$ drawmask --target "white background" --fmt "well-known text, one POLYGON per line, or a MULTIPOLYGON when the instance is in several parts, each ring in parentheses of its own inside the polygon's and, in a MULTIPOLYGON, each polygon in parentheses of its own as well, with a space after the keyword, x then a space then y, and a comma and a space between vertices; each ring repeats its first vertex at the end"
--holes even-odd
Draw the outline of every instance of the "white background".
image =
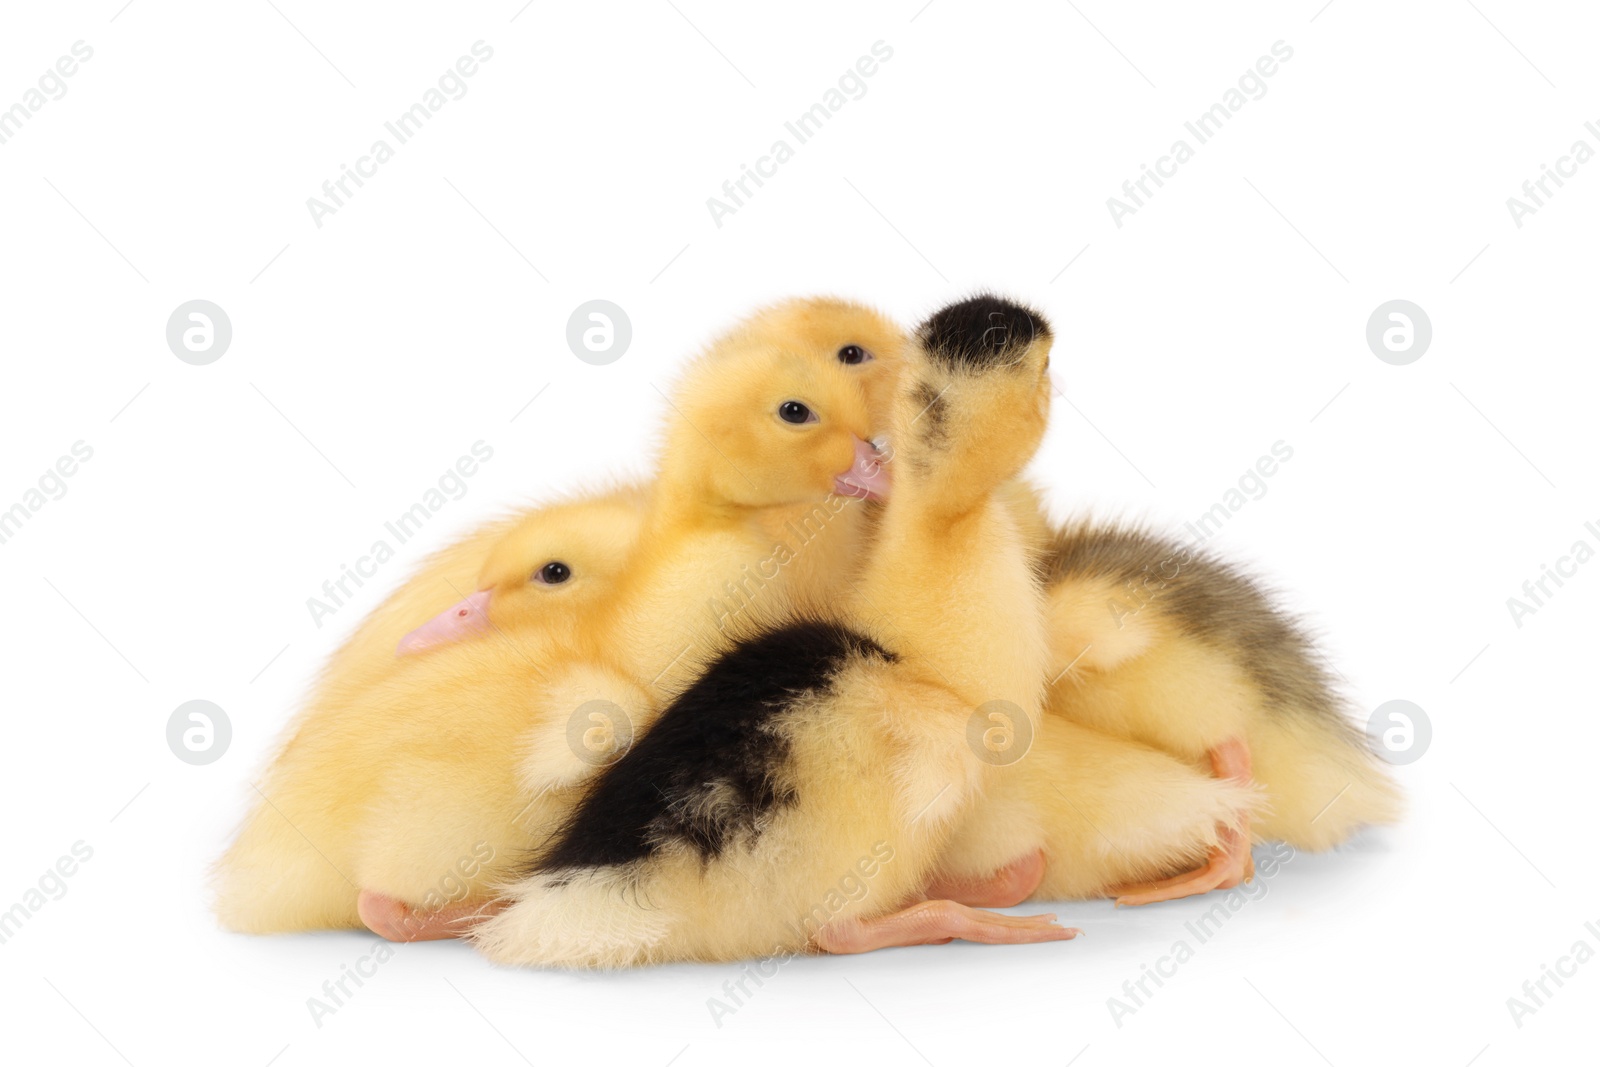
POLYGON ((1592 1060, 1600 961, 1587 964, 1518 1028, 1505 1002, 1597 926, 1593 662, 1600 561, 1586 565, 1518 628, 1505 602, 1600 522, 1595 480, 1594 260, 1600 161, 1589 163, 1518 229, 1505 202, 1600 120, 1595 14, 1581 5, 1347 0, 1217 5, 810 3, 789 8, 682 0, 606 5, 221 3, 100 0, 74 5, 6 5, 0 30, 0 107, 10 107, 79 39, 95 54, 0 151, 1 509, 15 503, 80 439, 94 455, 0 552, 6 703, 0 909, 11 907, 80 839, 94 854, 0 951, 6 1059, 266 1065, 354 1062, 969 1063, 1009 1054, 1042 1063, 1214 1062, 1500 1064, 1592 1060), (1165 953, 1211 900, 1118 912, 1105 902, 1059 908, 1083 940, 1017 949, 956 945, 793 962, 718 1028, 705 1004, 739 968, 689 965, 609 976, 495 970, 462 944, 407 945, 319 1028, 305 1003, 373 942, 350 932, 253 940, 218 930, 203 875, 247 806, 251 782, 324 657, 424 553, 508 505, 647 469, 664 386, 696 346, 761 301, 822 291, 863 298, 908 321, 982 285, 1037 304, 1053 320, 1065 394, 1036 467, 1059 510, 1147 517, 1174 530, 1209 508, 1279 439, 1295 453, 1214 543, 1269 576, 1323 633, 1362 716, 1390 698, 1416 701, 1433 721, 1432 747, 1398 773, 1412 801, 1408 822, 1326 856, 1299 856, 1135 1014, 1114 1022, 1106 1001, 1165 953), (305 604, 480 438, 495 456, 351 604, 318 629, 305 604), (494 59, 319 230, 305 204, 481 38, 494 59), (1105 205, 1281 39, 1294 58, 1121 229, 1105 205), (720 229, 705 205, 881 39, 894 57, 720 229), (168 752, 164 725, 177 704, 198 697, 225 707, 235 734, 222 760, 193 768, 168 752), (1409 367, 1380 363, 1363 338, 1372 309, 1395 297, 1421 304, 1433 322, 1432 347, 1409 367), (196 297, 218 302, 233 321, 232 347, 209 367, 180 363, 163 336, 172 309, 196 297), (635 334, 622 360, 590 367, 566 349, 566 317, 593 297, 624 306, 635 334))

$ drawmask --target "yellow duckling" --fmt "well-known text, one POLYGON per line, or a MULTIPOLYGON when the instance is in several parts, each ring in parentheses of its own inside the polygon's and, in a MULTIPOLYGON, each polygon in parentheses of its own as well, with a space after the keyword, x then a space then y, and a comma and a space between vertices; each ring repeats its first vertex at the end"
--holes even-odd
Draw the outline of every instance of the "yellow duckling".
MULTIPOLYGON (((627 566, 641 522, 641 512, 627 492, 548 506, 527 514, 510 526, 483 573, 502 632, 486 640, 460 642, 432 653, 396 658, 392 640, 387 674, 336 699, 325 696, 309 707, 260 783, 258 803, 216 869, 217 913, 231 929, 259 933, 359 925, 357 893, 369 888, 429 907, 483 896, 482 887, 531 843, 517 822, 520 811, 514 752, 542 705, 535 694, 586 685, 586 677, 561 670, 571 648, 627 566)), ((636 706, 642 698, 616 683, 594 698, 636 706)))
POLYGON ((1037 727, 1048 653, 1040 598, 1021 530, 998 494, 1037 448, 1048 410, 1048 329, 1036 313, 982 296, 945 308, 923 326, 910 350, 891 419, 896 484, 843 620, 790 620, 756 627, 685 688, 626 754, 597 778, 528 877, 510 889, 511 905, 470 934, 493 959, 510 963, 602 967, 687 959, 726 959, 819 947, 834 952, 962 938, 1000 943, 1073 937, 1046 917, 1019 918, 983 912, 946 900, 915 903, 964 812, 979 798, 991 770, 966 739, 973 709, 999 703, 1037 727))
POLYGON ((1107 734, 1139 741, 1261 791, 1262 808, 1251 823, 1221 826, 1222 840, 1204 864, 1191 872, 1123 889, 1121 903, 1148 903, 1236 885, 1252 873, 1249 848, 1252 835, 1310 850, 1331 848, 1363 825, 1392 822, 1400 811, 1400 793, 1345 712, 1327 669, 1304 630, 1242 572, 1205 551, 1134 529, 1081 523, 1058 533, 1044 559, 1053 663, 1048 708, 1052 713, 1107 734))
POLYGON ((667 406, 663 446, 637 553, 602 627, 609 647, 624 648, 633 674, 662 694, 675 691, 725 645, 727 627, 754 604, 772 612, 797 602, 828 602, 846 583, 863 534, 866 508, 860 499, 880 493, 888 481, 871 444, 876 399, 893 384, 900 357, 899 328, 870 309, 834 299, 792 300, 756 314, 717 341, 680 379, 667 406))

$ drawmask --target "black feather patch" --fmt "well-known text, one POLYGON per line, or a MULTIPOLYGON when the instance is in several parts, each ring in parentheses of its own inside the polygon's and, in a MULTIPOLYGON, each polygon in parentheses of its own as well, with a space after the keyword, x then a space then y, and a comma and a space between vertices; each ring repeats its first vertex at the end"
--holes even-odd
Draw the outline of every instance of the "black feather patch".
POLYGON ((982 370, 997 364, 1014 362, 1029 343, 1051 337, 1050 327, 1044 317, 1019 304, 988 294, 982 294, 940 309, 917 329, 917 340, 932 358, 952 368, 982 370))
POLYGON ((782 729, 786 711, 803 695, 828 688, 836 673, 852 653, 892 661, 895 656, 866 637, 834 622, 800 622, 774 629, 739 644, 718 659, 668 707, 641 739, 597 779, 558 835, 554 847, 534 865, 535 874, 623 864, 646 858, 669 841, 685 842, 709 861, 736 839, 757 837, 769 813, 794 801, 793 787, 784 780, 790 745, 782 729))

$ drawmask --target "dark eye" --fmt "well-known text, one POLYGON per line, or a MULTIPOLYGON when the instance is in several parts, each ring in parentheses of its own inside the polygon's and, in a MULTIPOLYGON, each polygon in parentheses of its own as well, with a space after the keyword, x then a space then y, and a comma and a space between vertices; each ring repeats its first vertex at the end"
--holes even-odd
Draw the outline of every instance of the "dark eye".
POLYGON ((571 568, 566 564, 559 561, 551 561, 534 573, 533 580, 546 584, 555 585, 566 582, 571 576, 571 568))
POLYGON ((793 400, 782 402, 778 409, 779 416, 786 422, 793 424, 801 424, 818 421, 817 416, 803 403, 793 400))
POLYGON ((859 364, 872 359, 871 355, 859 345, 852 344, 842 347, 837 354, 838 358, 841 363, 852 365, 859 364))

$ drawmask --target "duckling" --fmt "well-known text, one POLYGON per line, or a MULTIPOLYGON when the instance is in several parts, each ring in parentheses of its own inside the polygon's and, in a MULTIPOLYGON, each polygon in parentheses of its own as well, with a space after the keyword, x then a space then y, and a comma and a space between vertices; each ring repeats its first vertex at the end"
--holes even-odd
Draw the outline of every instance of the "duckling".
POLYGON ((864 567, 838 618, 799 618, 755 627, 688 684, 629 751, 592 781, 577 808, 525 879, 508 889, 512 904, 469 934, 491 958, 507 963, 607 967, 687 959, 718 960, 815 948, 839 952, 961 938, 995 942, 1058 941, 1075 935, 1048 916, 1020 918, 922 898, 921 891, 961 815, 982 791, 990 769, 966 740, 974 709, 1002 705, 1037 726, 1048 654, 1039 589, 1031 572, 1024 537, 999 494, 1037 447, 1048 412, 1048 328, 1038 314, 996 298, 981 297, 944 308, 922 326, 908 352, 891 417, 896 480, 864 567))
MULTIPOLYGON (((865 438, 871 431, 866 399, 897 358, 898 330, 869 310, 839 301, 811 300, 780 305, 741 325, 696 361, 675 397, 659 479, 645 495, 629 489, 557 515, 537 511, 514 525, 492 524, 430 561, 422 574, 382 607, 341 653, 292 739, 270 771, 262 802, 219 867, 219 914, 235 929, 268 930, 353 925, 359 917, 358 885, 376 914, 400 903, 424 904, 419 877, 435 879, 457 856, 474 807, 486 810, 487 840, 507 837, 505 813, 520 781, 506 731, 539 730, 529 719, 530 667, 540 669, 546 706, 562 705, 562 716, 593 700, 608 700, 643 726, 652 702, 640 690, 712 653, 731 609, 714 601, 737 583, 774 603, 786 602, 788 579, 763 521, 841 492, 870 497, 884 480, 865 438), (550 614, 533 589, 542 581, 565 585, 564 556, 580 555, 592 540, 590 594, 568 597, 575 610, 550 614), (451 733, 452 750, 426 743, 396 723, 437 731, 444 708, 474 722, 478 745, 451 733), (563 685, 547 684, 559 664, 607 664, 615 680, 602 686, 580 667, 563 685), (419 607, 437 603, 440 588, 477 590, 423 622, 419 607), (495 537, 477 583, 460 581, 460 570, 495 537), (478 789, 456 784, 439 767, 453 767, 463 782, 476 766, 478 789), (750 564, 774 562, 773 570, 751 583, 750 564), (393 748, 397 737, 417 742, 401 759, 393 748), (263 887, 275 887, 279 901, 262 900, 263 887), (327 854, 366 859, 334 863, 327 854)), ((820 539, 850 544, 858 515, 830 504, 830 524, 820 539)), ((553 746, 548 740, 528 758, 538 765, 553 746)), ((815 567, 810 582, 843 580, 815 567)), ((525 813, 525 825, 541 825, 537 811, 525 813)))
POLYGON ((627 650, 634 674, 660 692, 673 692, 725 646, 727 627, 757 601, 774 610, 791 603, 827 603, 842 588, 866 528, 865 506, 888 482, 870 441, 899 364, 902 336, 896 325, 870 309, 838 299, 788 301, 757 313, 728 333, 691 364, 667 400, 663 450, 649 494, 639 553, 609 611, 607 637, 627 650))
POLYGON ((1187 873, 1122 888, 1119 904, 1150 903, 1233 886, 1251 875, 1250 838, 1280 839, 1301 850, 1329 849, 1363 825, 1392 822, 1400 813, 1400 793, 1349 718, 1323 661, 1303 628, 1242 571, 1197 546, 1186 546, 1140 529, 1082 522, 1059 531, 1046 556, 1047 614, 1053 662, 1047 709, 1056 717, 1149 745, 1262 792, 1263 808, 1251 821, 1218 826, 1222 839, 1204 864, 1187 873))
POLYGON ((379 680, 313 701, 257 788, 261 798, 215 871, 218 915, 229 929, 258 933, 359 926, 358 891, 365 887, 428 907, 483 898, 483 885, 499 876, 527 845, 513 755, 519 740, 554 692, 562 704, 577 695, 638 709, 646 699, 612 676, 598 687, 593 675, 566 667, 599 603, 612 592, 631 555, 643 516, 626 493, 554 504, 525 514, 506 530, 481 571, 488 598, 478 609, 496 620, 489 636, 397 659, 390 639, 389 671, 379 680))

